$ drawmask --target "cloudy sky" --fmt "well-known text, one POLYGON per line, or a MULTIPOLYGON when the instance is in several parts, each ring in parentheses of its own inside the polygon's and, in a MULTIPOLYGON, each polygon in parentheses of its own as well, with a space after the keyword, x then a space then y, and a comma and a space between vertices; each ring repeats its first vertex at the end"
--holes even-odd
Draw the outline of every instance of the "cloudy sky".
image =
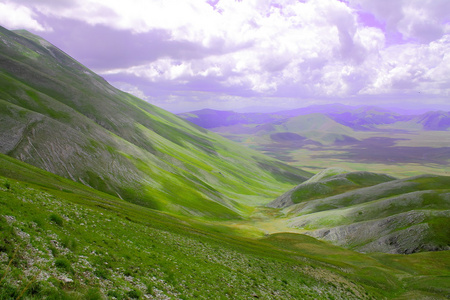
POLYGON ((204 0, 0 0, 0 25, 10 29, 26 29, 45 38, 102 76, 114 85, 173 112, 181 112, 207 107, 218 109, 243 110, 273 110, 329 103, 390 105, 404 107, 422 106, 449 109, 450 101, 450 0, 204 0))

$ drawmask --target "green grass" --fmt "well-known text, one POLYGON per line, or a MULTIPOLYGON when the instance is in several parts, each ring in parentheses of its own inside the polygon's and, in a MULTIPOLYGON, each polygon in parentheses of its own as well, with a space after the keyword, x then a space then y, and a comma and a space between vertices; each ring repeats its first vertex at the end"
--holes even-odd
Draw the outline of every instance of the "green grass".
POLYGON ((312 287, 331 294, 342 292, 340 288, 334 287, 327 278, 310 279, 306 265, 276 251, 266 254, 266 245, 237 236, 218 235, 202 230, 194 223, 176 219, 109 198, 102 199, 97 192, 85 190, 93 196, 68 193, 14 181, 9 191, 1 191, 0 204, 2 208, 1 224, 2 228, 1 249, 7 256, 1 265, 3 269, 9 260, 14 261, 11 269, 2 271, 6 279, 0 284, 20 290, 38 274, 45 274, 37 282, 40 292, 34 295, 31 289, 25 293, 28 298, 39 298, 50 296, 56 292, 51 285, 56 285, 57 289, 79 297, 92 293, 92 287, 105 296, 110 290, 122 297, 158 294, 188 298, 199 297, 210 298, 222 295, 248 297, 255 295, 263 296, 275 292, 281 297, 314 297, 318 295, 312 287), (66 220, 63 227, 53 221, 55 208, 66 220), (78 247, 70 247, 66 240, 74 240, 78 247), (44 216, 43 220, 35 223, 34 216, 44 216), (13 258, 13 253, 17 250, 18 255, 13 258))
MULTIPOLYGON (((405 179, 395 180, 391 180, 387 182, 378 184, 373 186, 365 187, 343 193, 330 197, 309 201, 306 205, 302 205, 301 208, 302 213, 310 213, 322 211, 330 209, 341 208, 368 202, 418 191, 433 190, 447 190, 450 182, 450 176, 423 175, 418 177, 413 177, 405 179)), ((297 207, 293 206, 289 209, 294 212, 298 211, 297 207)))
POLYGON ((340 248, 304 235, 280 233, 261 238, 247 238, 248 232, 233 231, 214 223, 173 216, 138 206, 6 157, 2 156, 0 172, 4 177, 0 177, 0 258, 1 297, 8 299, 24 291, 24 298, 35 299, 50 297, 97 299, 105 296, 118 298, 149 297, 206 298, 270 298, 332 299, 395 298, 406 294, 412 297, 426 293, 438 298, 445 295, 443 276, 449 276, 448 252, 401 256, 379 254, 371 256, 340 248), (414 279, 422 274, 429 279, 427 287, 414 279), (412 258, 416 261, 414 266, 408 265, 412 258), (427 264, 433 266, 433 271, 426 268, 427 264), (7 168, 14 163, 16 168, 7 168))
MULTIPOLYGON (((291 206, 295 204, 307 202, 317 199, 321 199, 342 194, 346 192, 364 187, 374 186, 378 184, 392 181, 396 178, 383 174, 379 174, 367 172, 348 172, 339 168, 329 168, 318 173, 311 178, 289 191, 279 197, 267 205, 270 207, 274 207, 278 208, 291 206)), ((336 203, 324 204, 325 200, 320 201, 322 209, 328 209, 336 207, 336 203)), ((352 197, 349 193, 347 198, 352 197)), ((308 211, 308 213, 315 211, 308 211)))

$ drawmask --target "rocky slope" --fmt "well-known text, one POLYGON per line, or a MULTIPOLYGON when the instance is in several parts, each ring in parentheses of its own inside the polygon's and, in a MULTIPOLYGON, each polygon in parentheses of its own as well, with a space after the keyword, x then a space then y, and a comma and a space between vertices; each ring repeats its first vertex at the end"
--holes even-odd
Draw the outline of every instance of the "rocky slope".
POLYGON ((267 206, 282 208, 290 226, 304 230, 305 234, 362 252, 411 253, 425 251, 450 250, 450 239, 448 223, 450 222, 450 177, 443 176, 427 175, 404 179, 395 179, 386 175, 363 172, 340 173, 337 169, 330 169, 319 174, 273 201, 267 206))

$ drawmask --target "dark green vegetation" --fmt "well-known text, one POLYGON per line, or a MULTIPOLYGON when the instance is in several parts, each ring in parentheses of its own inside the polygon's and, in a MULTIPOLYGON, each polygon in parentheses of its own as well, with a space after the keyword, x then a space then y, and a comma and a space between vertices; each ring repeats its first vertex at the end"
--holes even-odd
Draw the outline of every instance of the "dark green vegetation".
POLYGON ((356 171, 365 171, 387 173, 402 177, 431 173, 443 175, 450 175, 450 149, 449 144, 450 112, 429 112, 422 115, 402 115, 375 107, 355 107, 339 105, 329 105, 325 106, 316 106, 268 114, 257 114, 258 118, 251 117, 255 114, 243 114, 205 110, 180 115, 197 124, 202 124, 212 114, 215 118, 213 125, 219 124, 221 126, 210 129, 226 137, 293 165, 313 172, 333 166, 356 171))
POLYGON ((98 76, 46 41, 25 31, 14 33, 0 28, 0 152, 54 173, 137 204, 178 214, 210 218, 237 218, 251 211, 250 205, 266 203, 297 182, 306 179, 310 174, 240 146, 121 91, 114 88, 98 76))
POLYGON ((349 173, 342 169, 336 168, 331 168, 320 172, 300 185, 279 197, 274 201, 268 204, 268 207, 280 208, 290 206, 297 203, 317 199, 323 198, 366 186, 370 186, 394 180, 395 178, 387 175, 365 172, 353 172, 349 173))
POLYGON ((328 244, 304 235, 281 233, 258 239, 246 238, 229 230, 225 234, 220 226, 185 218, 175 217, 147 208, 138 206, 28 165, 0 154, 0 172, 7 175, 0 177, 0 299, 15 299, 19 297, 26 299, 100 299, 106 298, 127 299, 149 298, 162 299, 247 299, 252 298, 275 299, 335 299, 424 298, 443 299, 450 295, 449 276, 450 251, 412 254, 407 256, 382 254, 365 255, 328 244))
POLYGON ((450 250, 450 187, 450 177, 431 175, 426 175, 397 180, 389 176, 364 172, 356 172, 346 173, 338 169, 330 169, 321 172, 269 204, 270 207, 284 208, 283 212, 290 226, 305 230, 306 234, 356 250, 364 252, 407 253, 426 251, 450 250))
MULTIPOLYGON (((386 230, 396 233, 397 242, 407 240, 405 248, 368 248, 369 241, 346 238, 343 246, 364 251, 403 252, 448 249, 448 177, 425 176, 404 180, 367 172, 346 172, 334 169, 320 173, 295 189, 284 209, 262 207, 287 190, 304 181, 312 175, 236 144, 112 87, 99 77, 44 40, 23 31, 13 33, 0 28, 0 299, 135 299, 144 298, 167 299, 314 299, 445 298, 450 296, 450 251, 443 251, 406 255, 363 254, 321 241, 307 235, 287 233, 286 221, 303 228, 303 232, 336 242, 328 237, 342 236, 351 231, 343 228, 395 217, 386 230), (273 224, 279 227, 264 236, 263 229, 273 224), (411 239, 411 233, 422 240, 411 239)), ((332 143, 354 132, 341 124, 319 114, 275 125, 271 138, 279 142, 302 141, 306 139, 298 133, 285 131, 302 124, 312 131, 310 143, 332 143)), ((373 230, 373 242, 386 237, 386 232, 373 230)), ((256 130, 271 133, 271 125, 256 130)))

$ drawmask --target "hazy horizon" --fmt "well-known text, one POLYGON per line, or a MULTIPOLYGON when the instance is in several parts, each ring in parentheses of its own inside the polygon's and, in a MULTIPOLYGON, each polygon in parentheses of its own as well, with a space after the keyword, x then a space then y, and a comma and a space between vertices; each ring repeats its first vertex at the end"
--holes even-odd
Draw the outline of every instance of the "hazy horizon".
POLYGON ((193 109, 185 111, 181 110, 168 110, 171 112, 177 114, 185 113, 207 109, 222 111, 230 111, 238 113, 276 113, 281 111, 285 111, 317 106, 325 106, 329 105, 332 106, 338 104, 347 106, 351 108, 355 108, 367 106, 371 106, 391 111, 397 113, 407 115, 421 114, 432 111, 450 111, 450 105, 440 105, 430 106, 426 104, 406 107, 401 107, 393 105, 386 104, 386 105, 356 104, 352 104, 348 105, 336 102, 334 103, 318 104, 314 104, 302 106, 281 108, 274 106, 253 106, 243 107, 235 109, 223 109, 219 108, 205 107, 201 106, 197 108, 192 107, 193 109))

